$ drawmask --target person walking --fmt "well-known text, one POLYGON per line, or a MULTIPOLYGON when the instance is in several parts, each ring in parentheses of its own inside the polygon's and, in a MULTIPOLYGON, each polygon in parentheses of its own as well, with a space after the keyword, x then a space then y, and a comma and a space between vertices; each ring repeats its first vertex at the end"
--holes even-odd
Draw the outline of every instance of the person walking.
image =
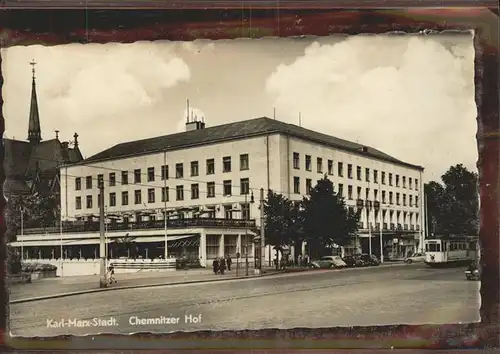
POLYGON ((213 270, 214 274, 218 274, 219 270, 219 262, 218 258, 216 258, 213 260, 212 267, 213 265, 213 270))
POLYGON ((117 283, 117 282, 114 276, 114 265, 112 264, 110 264, 108 268, 108 274, 107 279, 108 277, 108 284, 117 283))
POLYGON ((230 255, 227 255, 226 264, 227 262, 227 267, 228 271, 231 271, 232 260, 230 255))
POLYGON ((300 253, 298 256, 298 262, 297 260, 298 266, 302 266, 303 265, 302 262, 302 256, 300 253))

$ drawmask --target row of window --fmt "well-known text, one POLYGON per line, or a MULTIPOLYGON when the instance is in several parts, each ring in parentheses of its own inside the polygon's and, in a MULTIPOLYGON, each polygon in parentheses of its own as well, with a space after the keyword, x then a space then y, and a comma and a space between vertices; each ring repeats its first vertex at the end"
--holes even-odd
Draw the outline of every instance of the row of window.
MULTIPOLYGON (((249 170, 249 154, 240 154, 240 171, 249 170)), ((223 157, 222 164, 222 172, 227 173, 232 171, 232 167, 231 156, 223 157)), ((206 174, 209 175, 215 174, 215 159, 206 159, 206 174)), ((198 161, 192 161, 190 164, 190 176, 193 177, 199 176, 200 170, 198 161)), ((184 163, 177 163, 175 166, 175 178, 179 179, 184 177, 184 163)), ((147 182, 152 182, 156 180, 155 167, 147 167, 147 182)), ((142 169, 135 169, 133 172, 133 183, 142 183, 142 169)), ((161 168, 161 180, 169 179, 169 166, 164 164, 161 168)), ((111 172, 108 176, 108 183, 110 187, 115 186, 117 182, 116 172, 111 172)), ((125 185, 129 184, 129 171, 121 171, 121 184, 125 185)), ((85 185, 86 189, 93 189, 93 176, 85 176, 85 185)), ((75 190, 82 190, 82 178, 78 176, 75 180, 75 190)), ((104 181, 104 174, 99 174, 97 179, 100 181, 104 181)))
MULTIPOLYGON (((410 206, 418 207, 419 197, 417 196, 409 195, 407 200, 407 194, 402 194, 402 205, 406 206, 408 201, 410 206)), ((348 185, 347 196, 344 196, 343 184, 338 184, 338 189, 337 193, 342 197, 346 197, 350 200, 353 200, 353 189, 354 189, 352 185, 348 185)), ((387 201, 386 197, 387 193, 384 189, 381 193, 381 200, 379 197, 379 190, 374 188, 373 193, 373 200, 378 201, 385 204, 387 201)), ((363 188, 358 186, 357 189, 357 199, 363 199, 370 200, 370 188, 365 188, 365 195, 362 195, 363 188)), ((301 194, 300 187, 300 177, 294 177, 293 187, 295 194, 301 194)), ((306 194, 310 195, 312 187, 312 179, 306 179, 306 194)), ((398 191, 395 195, 396 197, 395 199, 396 205, 401 205, 401 195, 398 191)), ((393 192, 392 191, 388 193, 388 204, 394 204, 393 192)))
MULTIPOLYGON (((400 181, 400 175, 395 174, 395 186, 400 188, 400 182, 402 182, 402 187, 412 189, 418 190, 419 186, 419 182, 417 178, 408 177, 408 186, 406 176, 402 176, 400 181)), ((371 176, 373 176, 373 183, 379 183, 379 171, 374 169, 372 172, 369 168, 365 168, 365 182, 371 182, 371 176)), ((300 154, 294 151, 293 156, 293 165, 294 169, 300 169, 300 154)), ((310 155, 305 155, 305 171, 312 171, 312 159, 310 155)), ((334 175, 334 164, 333 160, 327 160, 327 175, 334 175)), ((344 165, 342 162, 338 162, 337 167, 337 175, 340 177, 344 177, 344 165)), ((317 173, 324 173, 323 168, 323 159, 318 157, 316 161, 317 163, 317 173)), ((353 164, 347 164, 347 178, 353 179, 353 164)), ((357 180, 362 180, 362 167, 357 166, 356 173, 357 180)), ((386 184, 386 172, 381 170, 380 177, 381 184, 386 184)), ((393 173, 388 173, 388 185, 393 187, 393 173)))
MULTIPOLYGON (((249 178, 242 178, 240 181, 240 195, 248 195, 250 191, 249 178)), ((223 196, 232 196, 233 185, 231 180, 225 180, 223 183, 223 196)), ((206 198, 214 198, 216 194, 215 189, 215 182, 206 182, 206 198)), ((194 200, 199 199, 200 193, 199 184, 195 183, 190 185, 191 197, 194 200)), ((156 195, 157 189, 153 188, 149 188, 147 191, 147 203, 156 203, 156 195)), ((183 185, 179 185, 175 187, 176 200, 180 201, 184 200, 184 192, 185 190, 183 185)), ((142 195, 143 191, 139 189, 134 191, 134 204, 138 205, 143 203, 142 195)), ((169 202, 169 187, 161 187, 161 202, 169 202)), ((129 191, 121 191, 121 205, 129 205, 129 191)), ((117 195, 114 191, 109 194, 109 206, 117 206, 117 195)), ((89 209, 93 208, 93 195, 86 195, 86 208, 89 209)), ((82 196, 77 196, 75 200, 75 209, 82 209, 82 196)), ((98 200, 97 198, 99 207, 99 197, 98 200)))

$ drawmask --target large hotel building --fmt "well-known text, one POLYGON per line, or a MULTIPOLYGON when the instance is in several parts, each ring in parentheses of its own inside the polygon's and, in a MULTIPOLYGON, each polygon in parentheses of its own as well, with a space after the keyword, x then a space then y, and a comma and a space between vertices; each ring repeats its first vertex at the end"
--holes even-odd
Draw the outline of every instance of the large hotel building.
MULTIPOLYGON (((185 132, 142 140, 122 143, 75 164, 63 166, 60 172, 62 228, 27 230, 18 237, 17 246, 22 245, 25 258, 58 258, 62 248, 65 258, 98 258, 99 240, 99 181, 104 181, 104 195, 108 257, 130 256, 130 246, 123 255, 123 248, 116 248, 117 240, 127 237, 134 246, 132 251, 137 257, 161 258, 164 254, 165 230, 168 236, 168 255, 199 260, 202 266, 208 266, 215 257, 247 252, 253 259, 253 236, 261 223, 259 206, 261 188, 281 193, 292 200, 301 200, 324 174, 333 182, 337 192, 344 197, 349 208, 362 208, 358 235, 344 252, 367 251, 372 238, 372 253, 379 254, 381 236, 386 257, 402 256, 420 247, 423 237, 422 179, 423 167, 401 161, 373 148, 316 132, 302 127, 264 117, 206 128, 204 121, 187 120, 185 132), (164 214, 169 222, 165 228, 164 214)), ((275 255, 267 248, 266 263, 275 255)))

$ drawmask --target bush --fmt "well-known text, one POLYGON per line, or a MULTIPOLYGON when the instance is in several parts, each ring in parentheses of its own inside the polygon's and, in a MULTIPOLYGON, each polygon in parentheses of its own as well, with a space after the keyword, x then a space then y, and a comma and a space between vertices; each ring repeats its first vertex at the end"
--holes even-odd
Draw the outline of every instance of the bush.
POLYGON ((51 264, 39 263, 23 263, 22 266, 22 272, 29 273, 38 272, 49 271, 53 271, 57 269, 57 267, 51 264))

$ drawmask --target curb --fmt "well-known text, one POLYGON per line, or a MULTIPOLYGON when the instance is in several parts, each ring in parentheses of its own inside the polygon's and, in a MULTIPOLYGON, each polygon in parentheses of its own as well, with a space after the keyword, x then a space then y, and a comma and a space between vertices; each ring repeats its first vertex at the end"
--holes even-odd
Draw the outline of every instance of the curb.
POLYGON ((79 291, 56 294, 20 299, 9 301, 9 304, 18 304, 37 301, 60 298, 79 295, 101 292, 121 290, 145 288, 149 288, 167 286, 171 286, 188 284, 205 283, 228 281, 232 281, 244 279, 263 277, 274 275, 282 274, 285 272, 274 272, 270 273, 265 273, 261 275, 257 275, 241 276, 228 278, 212 279, 200 280, 186 281, 167 283, 162 283, 146 284, 123 286, 107 288, 102 288, 83 290, 79 291))

